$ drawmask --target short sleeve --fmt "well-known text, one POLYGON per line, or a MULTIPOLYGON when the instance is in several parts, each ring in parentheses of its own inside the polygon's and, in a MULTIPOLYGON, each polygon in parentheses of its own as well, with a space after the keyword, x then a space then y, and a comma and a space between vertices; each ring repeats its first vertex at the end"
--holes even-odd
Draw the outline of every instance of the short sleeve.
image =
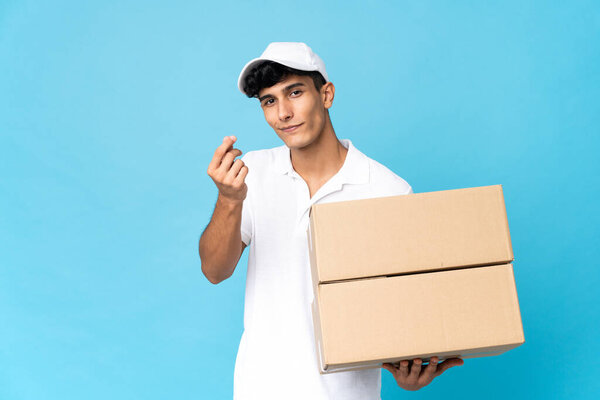
MULTIPOLYGON (((251 168, 252 167, 248 166, 249 172, 245 179, 248 189, 246 197, 243 202, 242 210, 241 227, 241 236, 242 240, 247 246, 251 243, 253 228, 253 220, 252 203, 251 199, 252 195, 252 187, 250 173, 251 168)), ((248 152, 241 159, 245 165, 248 165, 248 152)))

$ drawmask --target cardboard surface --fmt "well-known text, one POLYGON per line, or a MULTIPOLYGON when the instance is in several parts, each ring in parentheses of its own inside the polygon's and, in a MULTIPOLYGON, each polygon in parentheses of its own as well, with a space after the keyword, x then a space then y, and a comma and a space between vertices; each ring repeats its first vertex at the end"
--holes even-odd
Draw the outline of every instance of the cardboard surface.
POLYGON ((382 362, 392 362, 419 357, 426 360, 432 356, 449 357, 460 356, 465 358, 498 354, 522 344, 524 339, 512 264, 500 265, 387 277, 364 279, 318 285, 313 311, 318 357, 322 372, 332 372, 353 369, 379 367, 382 362))
POLYGON ((308 235, 312 273, 315 285, 323 283, 351 279, 450 269, 461 267, 507 263, 513 261, 513 255, 502 189, 500 185, 489 186, 331 203, 312 205, 308 235))

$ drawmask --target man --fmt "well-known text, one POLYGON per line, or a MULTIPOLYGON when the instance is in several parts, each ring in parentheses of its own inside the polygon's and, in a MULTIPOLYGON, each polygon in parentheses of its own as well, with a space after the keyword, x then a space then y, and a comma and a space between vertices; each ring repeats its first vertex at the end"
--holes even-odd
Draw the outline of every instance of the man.
MULTIPOLYGON (((216 150, 207 171, 218 188, 218 198, 212 218, 200 239, 199 248, 203 272, 209 281, 216 284, 231 276, 246 246, 250 246, 246 287, 244 329, 237 356, 234 377, 234 399, 380 399, 381 368, 320 374, 317 362, 310 305, 313 298, 309 266, 306 232, 311 204, 375 197, 410 194, 413 190, 408 183, 381 164, 369 158, 356 149, 350 140, 337 138, 328 113, 334 99, 335 88, 328 78, 323 61, 304 43, 270 43, 260 58, 248 62, 239 76, 238 87, 246 96, 258 98, 266 121, 285 144, 275 148, 249 152, 241 159, 235 159, 243 153, 232 146, 237 138, 229 135, 216 150)), ((418 390, 450 367, 463 364, 461 359, 450 359, 439 364, 435 356, 427 366, 422 366, 421 360, 403 361, 397 365, 384 364, 383 368, 391 372, 399 386, 408 390, 418 390)))

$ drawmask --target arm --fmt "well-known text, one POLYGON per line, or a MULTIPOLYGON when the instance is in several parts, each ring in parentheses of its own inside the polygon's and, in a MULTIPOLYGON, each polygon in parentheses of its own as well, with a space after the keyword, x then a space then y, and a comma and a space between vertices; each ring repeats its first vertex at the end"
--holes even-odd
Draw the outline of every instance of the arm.
POLYGON ((203 273, 211 283, 216 284, 230 277, 233 273, 243 251, 246 246, 242 241, 240 232, 242 209, 242 205, 247 193, 247 187, 245 180, 248 169, 240 159, 234 161, 234 158, 242 154, 240 150, 231 148, 237 138, 228 136, 216 150, 207 172, 219 189, 219 193, 216 205, 211 220, 201 236, 199 243, 199 252, 203 273))

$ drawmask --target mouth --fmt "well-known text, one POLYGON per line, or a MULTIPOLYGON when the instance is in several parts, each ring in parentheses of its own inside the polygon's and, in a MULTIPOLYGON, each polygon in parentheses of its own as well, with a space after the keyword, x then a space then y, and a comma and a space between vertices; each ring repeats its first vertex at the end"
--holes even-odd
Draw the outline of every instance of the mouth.
POLYGON ((295 125, 291 125, 287 127, 280 129, 284 132, 289 133, 293 132, 299 128, 303 123, 302 123, 295 125))

